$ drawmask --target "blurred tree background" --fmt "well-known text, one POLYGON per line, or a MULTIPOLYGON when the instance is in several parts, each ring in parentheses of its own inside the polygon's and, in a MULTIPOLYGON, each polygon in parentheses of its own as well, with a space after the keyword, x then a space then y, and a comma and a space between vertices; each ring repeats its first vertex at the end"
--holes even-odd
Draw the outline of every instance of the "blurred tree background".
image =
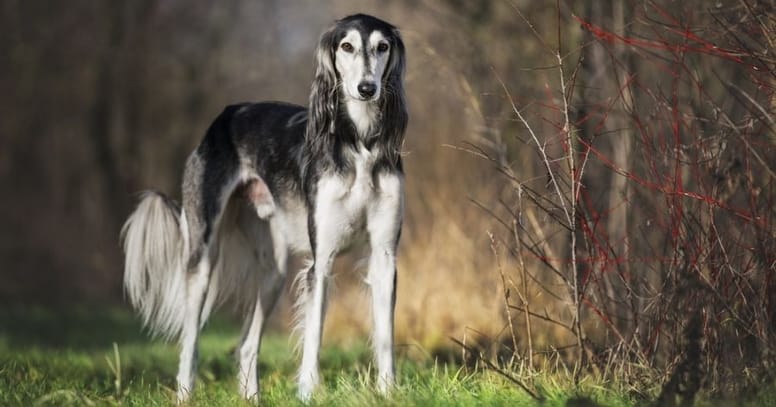
MULTIPOLYGON (((516 67, 538 65, 536 46, 525 40, 527 27, 513 14, 508 3, 494 2, 429 1, 355 2, 150 0, 118 2, 75 1, 66 3, 2 0, 0 87, 3 91, 0 151, 0 257, 3 261, 0 299, 7 304, 122 303, 122 256, 118 242, 119 229, 132 208, 137 192, 154 187, 179 199, 183 161, 200 140, 210 122, 226 104, 244 101, 283 100, 306 105, 313 70, 312 51, 320 33, 336 19, 355 12, 373 13, 401 27, 408 49, 409 66, 406 84, 412 117, 405 147, 408 176, 408 208, 402 245, 400 303, 414 311, 405 324, 414 335, 446 337, 469 321, 499 315, 492 299, 497 288, 486 267, 493 263, 485 230, 492 220, 469 203, 466 198, 492 196, 502 188, 488 165, 472 156, 441 145, 489 140, 484 110, 496 118, 504 108, 492 68, 518 86, 516 67), (449 310, 461 294, 473 299, 471 315, 457 315, 449 310)), ((341 290, 345 298, 337 301, 330 325, 351 314, 337 315, 337 302, 349 307, 364 294, 359 290, 341 290)), ((530 14, 540 19, 554 15, 553 7, 526 4, 530 14)), ((348 267, 341 267, 343 285, 354 275, 348 267)), ((359 330, 368 319, 366 314, 363 321, 340 321, 359 330)))
MULTIPOLYGON (((436 347, 475 332, 494 341, 496 354, 506 349, 534 363, 534 351, 572 349, 577 361, 610 366, 615 357, 630 372, 640 366, 714 371, 730 363, 725 354, 764 369, 773 361, 776 324, 776 282, 774 108, 774 0, 684 1, 613 0, 557 1, 504 0, 284 1, 143 0, 111 2, 80 0, 61 2, 0 0, 0 231, 0 302, 3 306, 123 304, 119 231, 138 191, 155 187, 178 199, 183 162, 226 103, 277 99, 306 105, 313 70, 312 51, 320 33, 336 19, 357 12, 371 13, 400 27, 408 50, 407 92, 411 118, 406 140, 407 208, 400 252, 397 332, 400 342, 436 347), (686 360, 686 354, 703 354, 703 360, 686 360)), ((344 341, 368 330, 368 316, 350 312, 367 307, 351 263, 343 263, 327 324, 327 337, 344 341)), ((722 372, 708 382, 722 383, 722 372)))

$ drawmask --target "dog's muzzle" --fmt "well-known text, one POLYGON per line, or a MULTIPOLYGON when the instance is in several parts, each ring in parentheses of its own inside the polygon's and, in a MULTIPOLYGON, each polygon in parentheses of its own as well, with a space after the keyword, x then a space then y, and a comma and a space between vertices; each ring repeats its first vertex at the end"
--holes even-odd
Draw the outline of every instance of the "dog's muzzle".
POLYGON ((365 99, 373 97, 376 94, 377 88, 376 84, 374 82, 362 81, 357 87, 360 96, 365 99))

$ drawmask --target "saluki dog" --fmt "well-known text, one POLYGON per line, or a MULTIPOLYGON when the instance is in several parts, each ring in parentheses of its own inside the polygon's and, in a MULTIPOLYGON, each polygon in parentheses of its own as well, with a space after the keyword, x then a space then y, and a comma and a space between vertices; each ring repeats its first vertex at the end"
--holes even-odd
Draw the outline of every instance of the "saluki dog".
POLYGON ((212 123, 202 141, 186 160, 182 189, 182 208, 159 192, 146 191, 123 227, 122 236, 125 259, 124 285, 130 300, 152 332, 180 342, 177 400, 186 401, 195 385, 198 334, 214 307, 231 298, 245 306, 246 320, 237 353, 239 390, 246 399, 259 396, 257 359, 263 328, 283 288, 290 255, 309 260, 296 277, 297 326, 301 333, 302 356, 298 376, 298 397, 308 401, 319 382, 318 356, 326 307, 327 285, 336 255, 352 247, 368 248, 368 270, 365 280, 370 287, 373 322, 372 341, 377 369, 376 387, 385 394, 394 383, 393 330, 396 281, 396 256, 403 214, 404 178, 400 152, 408 119, 403 88, 405 49, 397 28, 375 17, 359 14, 339 20, 321 36, 314 56, 317 64, 308 108, 279 102, 248 103, 228 106, 212 123))

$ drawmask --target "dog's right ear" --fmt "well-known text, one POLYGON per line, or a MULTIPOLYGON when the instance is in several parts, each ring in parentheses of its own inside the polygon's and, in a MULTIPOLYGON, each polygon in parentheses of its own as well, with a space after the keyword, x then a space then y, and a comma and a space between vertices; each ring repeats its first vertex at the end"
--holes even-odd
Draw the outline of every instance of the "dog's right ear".
POLYGON ((335 117, 338 107, 337 76, 334 59, 336 45, 335 40, 336 24, 322 34, 315 52, 316 67, 315 76, 312 84, 309 105, 309 116, 306 137, 315 139, 334 133, 335 117))
POLYGON ((336 73, 334 61, 334 56, 337 44, 335 42, 334 34, 336 26, 332 26, 325 32, 321 36, 319 40, 318 46, 315 52, 316 66, 316 80, 318 76, 324 76, 333 81, 336 81, 336 73))

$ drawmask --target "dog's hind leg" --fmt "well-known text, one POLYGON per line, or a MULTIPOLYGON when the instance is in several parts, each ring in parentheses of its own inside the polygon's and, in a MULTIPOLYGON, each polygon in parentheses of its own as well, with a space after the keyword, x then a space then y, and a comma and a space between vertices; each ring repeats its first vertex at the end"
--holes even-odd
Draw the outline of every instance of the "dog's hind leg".
POLYGON ((237 174, 235 160, 227 160, 217 157, 223 161, 217 166, 210 163, 217 159, 207 154, 213 154, 198 150, 189 157, 184 174, 183 193, 183 206, 188 228, 188 257, 185 287, 185 298, 183 322, 180 334, 180 355, 177 379, 178 386, 177 395, 179 403, 187 400, 193 390, 196 374, 198 337, 205 318, 203 311, 211 280, 219 255, 218 244, 221 219, 226 205, 237 184, 237 174))
POLYGON ((287 246, 277 217, 267 221, 261 220, 252 213, 242 213, 238 221, 239 226, 243 229, 248 240, 253 242, 257 249, 254 255, 259 257, 257 263, 257 270, 250 271, 260 273, 258 291, 252 313, 248 314, 242 340, 238 352, 239 363, 238 382, 241 395, 247 399, 254 399, 259 397, 258 359, 264 327, 275 305, 284 285, 286 274, 288 255, 287 246), (270 250, 273 254, 267 255, 263 252, 270 250))
POLYGON ((177 379, 178 387, 177 396, 179 403, 187 400, 194 387, 198 352, 198 339, 201 323, 201 315, 212 271, 212 262, 210 250, 206 250, 201 256, 199 261, 187 276, 185 302, 185 314, 180 339, 180 355, 177 379))
POLYGON ((319 382, 319 363, 318 358, 320 347, 322 331, 326 308, 326 292, 334 255, 334 251, 330 251, 328 256, 324 256, 315 259, 313 264, 309 269, 300 271, 303 285, 299 294, 300 309, 296 312, 301 312, 302 344, 302 359, 298 375, 298 397, 303 401, 309 401, 319 382))
POLYGON ((184 206, 188 221, 191 252, 189 258, 185 284, 185 294, 183 323, 179 339, 180 351, 177 379, 178 388, 177 393, 178 402, 183 402, 188 399, 194 387, 198 354, 198 340, 200 331, 203 324, 203 310, 214 267, 217 260, 217 245, 215 234, 211 234, 208 239, 203 235, 205 220, 198 216, 198 212, 184 196, 184 206))

